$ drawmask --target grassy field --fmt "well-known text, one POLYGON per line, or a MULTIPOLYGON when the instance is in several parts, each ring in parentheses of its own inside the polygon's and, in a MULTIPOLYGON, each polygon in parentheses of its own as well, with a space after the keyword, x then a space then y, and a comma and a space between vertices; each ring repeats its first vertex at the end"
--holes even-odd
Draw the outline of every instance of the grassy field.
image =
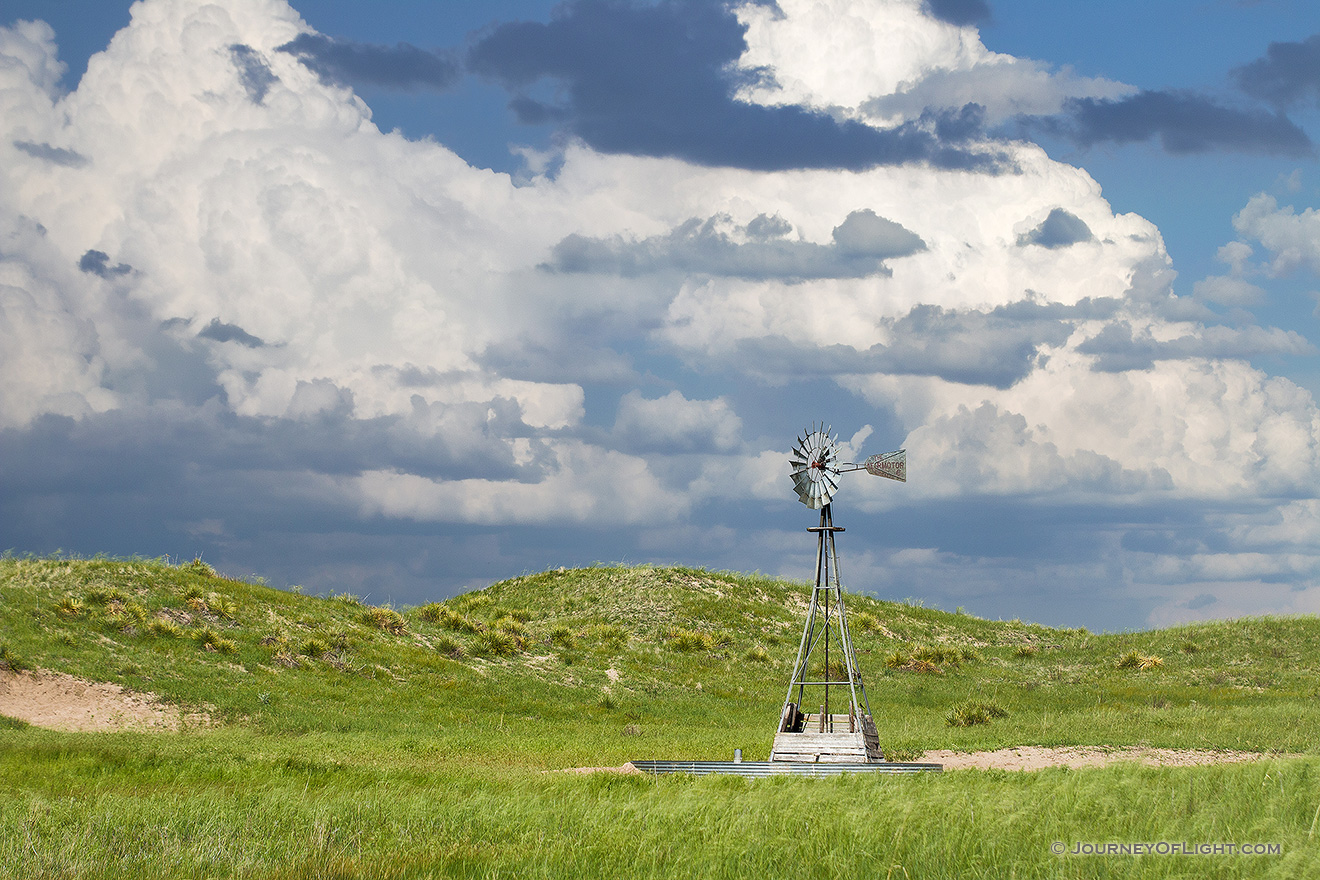
POLYGON ((0 866, 16 877, 449 877, 759 877, 804 872, 827 877, 1308 877, 1320 875, 1320 619, 1253 619, 1115 636, 998 621, 851 596, 849 618, 882 743, 891 759, 912 759, 926 749, 982 750, 1021 745, 1091 745, 1248 750, 1269 756, 1252 763, 1178 768, 1122 764, 1093 770, 995 771, 812 780, 575 775, 549 771, 651 758, 726 760, 740 747, 748 761, 766 759, 800 631, 808 587, 763 577, 685 569, 604 567, 524 576, 442 603, 407 609, 371 607, 350 596, 319 598, 218 577, 201 563, 173 567, 151 560, 0 559, 0 664, 54 670, 147 692, 215 720, 173 733, 67 733, 0 718, 0 866), (1208 853, 1051 853, 1164 841, 1165 849, 1226 845, 1208 853), (1261 855, 1224 851, 1264 843, 1261 855))

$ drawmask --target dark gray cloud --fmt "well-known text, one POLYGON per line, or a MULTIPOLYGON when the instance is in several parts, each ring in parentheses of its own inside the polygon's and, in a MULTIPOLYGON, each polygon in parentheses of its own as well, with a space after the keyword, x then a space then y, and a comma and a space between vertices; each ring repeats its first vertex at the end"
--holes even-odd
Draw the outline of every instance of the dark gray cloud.
POLYGON ((1067 100, 1062 115, 1021 120, 1027 129, 1036 128, 1068 139, 1083 148, 1105 143, 1131 143, 1157 139, 1165 150, 1173 154, 1191 154, 1220 150, 1301 157, 1314 154, 1313 143, 1302 130, 1281 113, 1254 108, 1228 107, 1198 93, 1184 91, 1143 91, 1122 99, 1075 98, 1067 100))
POLYGON ((239 73, 240 79, 251 100, 257 104, 262 103, 271 86, 279 80, 272 71, 261 54, 245 44, 232 44, 230 48, 231 57, 239 73))
POLYGON ((1247 94, 1281 108, 1320 101, 1320 33, 1299 42, 1278 42, 1270 44, 1265 57, 1233 70, 1233 77, 1239 87, 1247 94))
POLYGON ((122 263, 111 266, 108 254, 98 250, 88 250, 79 260, 78 266, 81 271, 107 279, 128 275, 134 271, 132 266, 122 263))
POLYGON ((1042 345, 1060 346, 1074 330, 1075 320, 1102 306, 1089 300, 1076 307, 1042 306, 1026 301, 988 311, 946 310, 936 305, 918 305, 905 316, 880 320, 892 339, 889 345, 878 344, 861 351, 845 345, 803 347, 782 337, 767 337, 740 341, 734 357, 746 372, 771 377, 835 376, 853 374, 874 374, 935 376, 952 382, 1008 388, 1031 373, 1042 345))
POLYGON ((1020 236, 1017 242, 1019 246, 1036 245, 1051 249, 1063 248, 1074 244, 1093 240, 1094 236, 1087 224, 1075 215, 1061 208, 1054 208, 1043 222, 1031 231, 1020 236))
POLYGON ((319 34, 305 33, 277 49, 293 55, 325 81, 341 85, 356 86, 370 85, 398 89, 430 88, 444 90, 456 84, 463 73, 458 62, 446 53, 422 49, 407 43, 390 46, 339 40, 319 34))
POLYGON ((965 26, 983 23, 991 17, 990 8, 984 0, 925 0, 925 10, 933 17, 957 26, 965 26))
POLYGON ((1198 358, 1247 358, 1269 354, 1309 355, 1317 350, 1297 332, 1257 326, 1238 328, 1219 326, 1206 327, 1197 335, 1185 335, 1174 340, 1162 341, 1154 339, 1148 331, 1135 332, 1128 322, 1120 321, 1108 325, 1098 334, 1076 346, 1079 352, 1098 356, 1093 369, 1103 372, 1118 372, 1150 369, 1156 361, 1198 358))
POLYGON ((726 4, 684 0, 663 0, 653 5, 602 0, 570 0, 556 10, 550 23, 523 22, 500 25, 480 39, 468 53, 469 70, 499 82, 515 94, 510 106, 522 122, 540 124, 553 121, 601 152, 680 158, 701 165, 770 170, 797 168, 866 168, 907 163, 927 163, 938 167, 998 171, 1006 164, 1003 158, 967 147, 968 130, 955 116, 934 115, 885 131, 852 120, 843 121, 797 106, 763 106, 734 100, 737 87, 761 74, 736 71, 735 64, 745 49, 744 29, 726 4), (562 103, 534 99, 531 91, 543 78, 563 84, 562 103))
POLYGON ((736 226, 726 214, 703 220, 693 219, 666 234, 638 241, 616 236, 605 240, 573 234, 557 243, 545 268, 560 272, 619 274, 628 277, 669 271, 760 280, 775 279, 789 281, 826 278, 853 278, 892 274, 882 261, 926 250, 925 242, 916 234, 866 208, 851 213, 833 232, 833 245, 786 239, 793 226, 779 216, 759 215, 744 227, 736 226))
POLYGON ((219 342, 235 342, 248 348, 259 348, 267 345, 262 339, 249 333, 237 325, 222 322, 217 318, 213 318, 210 323, 196 334, 199 338, 208 339, 219 342))
POLYGON ((16 140, 12 143, 17 149, 31 156, 51 162, 55 164, 73 168, 82 167, 88 164, 89 160, 75 151, 53 146, 47 143, 38 143, 22 140, 16 140))

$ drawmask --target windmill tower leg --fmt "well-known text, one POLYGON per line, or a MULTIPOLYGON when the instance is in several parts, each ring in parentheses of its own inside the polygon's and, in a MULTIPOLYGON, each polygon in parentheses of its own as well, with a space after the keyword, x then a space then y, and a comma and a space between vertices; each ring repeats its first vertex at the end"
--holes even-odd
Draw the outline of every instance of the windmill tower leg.
POLYGON ((833 525, 830 504, 821 507, 819 526, 808 530, 818 533, 816 574, 804 628, 772 750, 771 761, 847 763, 877 762, 884 760, 850 637, 839 574, 835 535, 845 529, 833 525))

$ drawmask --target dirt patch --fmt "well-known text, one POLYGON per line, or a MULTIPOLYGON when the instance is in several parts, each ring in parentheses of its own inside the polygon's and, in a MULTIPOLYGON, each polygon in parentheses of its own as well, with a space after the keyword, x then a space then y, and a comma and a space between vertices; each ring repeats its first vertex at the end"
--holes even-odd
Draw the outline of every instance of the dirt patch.
POLYGON ((1151 766, 1192 766, 1257 760, 1268 756, 1260 753, 1231 751, 1134 747, 1113 748, 1099 747, 1045 747, 1026 746, 983 752, 966 753, 943 750, 926 751, 918 762, 943 764, 945 770, 969 769, 1038 770, 1053 767, 1066 767, 1075 769, 1101 767, 1122 762, 1136 762, 1151 766))
POLYGON ((161 703, 154 695, 129 692, 117 684, 88 681, 57 672, 38 670, 20 672, 0 671, 0 714, 22 720, 35 726, 68 731, 177 730, 185 725, 194 726, 209 724, 206 715, 184 713, 177 708, 161 703))

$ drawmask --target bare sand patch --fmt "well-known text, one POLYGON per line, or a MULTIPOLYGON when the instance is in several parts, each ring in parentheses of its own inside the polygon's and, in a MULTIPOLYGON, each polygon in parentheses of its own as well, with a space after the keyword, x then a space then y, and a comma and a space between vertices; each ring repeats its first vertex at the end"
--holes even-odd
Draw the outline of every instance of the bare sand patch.
POLYGON ((43 670, 16 672, 0 670, 0 714, 22 720, 35 726, 68 731, 177 730, 186 725, 204 725, 210 722, 205 715, 194 713, 186 714, 176 707, 161 703, 155 695, 130 692, 113 683, 87 681, 61 673, 43 670))
POLYGON ((1151 766, 1196 766, 1257 760, 1268 756, 1260 753, 1219 750, 1169 749, 1142 747, 1110 747, 1087 746, 1057 747, 1022 746, 989 751, 968 753, 943 750, 926 751, 918 760, 924 763, 941 763, 946 770, 964 769, 1037 770, 1053 767, 1066 767, 1074 769, 1101 767, 1122 762, 1136 762, 1151 766))

